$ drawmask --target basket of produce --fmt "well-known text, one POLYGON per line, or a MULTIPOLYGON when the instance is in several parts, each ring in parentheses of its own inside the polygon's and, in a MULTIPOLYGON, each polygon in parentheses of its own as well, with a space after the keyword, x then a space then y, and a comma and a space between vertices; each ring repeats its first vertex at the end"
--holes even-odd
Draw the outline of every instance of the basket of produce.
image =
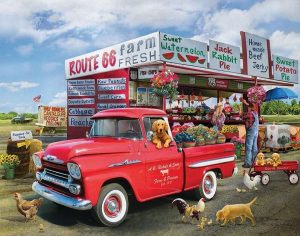
POLYGON ((182 144, 182 147, 192 147, 196 145, 196 142, 192 135, 191 135, 186 132, 180 132, 182 133, 178 133, 174 138, 175 142, 179 145, 182 144))
POLYGON ((226 142, 226 138, 224 134, 219 133, 217 137, 216 143, 219 144, 225 143, 226 142))
POLYGON ((222 128, 221 133, 225 135, 226 139, 231 139, 233 137, 239 137, 239 131, 237 126, 233 125, 224 125, 222 128))
POLYGON ((195 147, 196 145, 196 141, 192 141, 190 142, 183 142, 182 145, 183 148, 195 147))
POLYGON ((205 140, 203 136, 201 135, 200 135, 196 137, 196 146, 201 146, 205 145, 205 140))

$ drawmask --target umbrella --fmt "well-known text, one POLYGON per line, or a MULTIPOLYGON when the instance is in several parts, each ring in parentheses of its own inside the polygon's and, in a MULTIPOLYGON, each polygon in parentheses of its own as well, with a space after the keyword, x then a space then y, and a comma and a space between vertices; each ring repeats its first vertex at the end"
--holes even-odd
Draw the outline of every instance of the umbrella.
POLYGON ((280 88, 276 87, 276 88, 270 90, 266 92, 266 96, 265 101, 279 100, 283 99, 287 99, 298 98, 298 94, 297 96, 291 89, 285 88, 280 88))

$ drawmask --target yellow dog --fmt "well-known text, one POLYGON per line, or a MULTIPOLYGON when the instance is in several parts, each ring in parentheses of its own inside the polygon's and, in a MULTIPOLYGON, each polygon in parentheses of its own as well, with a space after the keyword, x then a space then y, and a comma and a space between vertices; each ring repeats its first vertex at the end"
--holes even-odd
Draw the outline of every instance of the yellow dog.
POLYGON ((223 226, 225 226, 228 222, 229 221, 234 221, 236 217, 237 218, 241 218, 241 224, 243 224, 246 220, 246 218, 249 218, 251 221, 253 227, 256 224, 255 219, 250 207, 256 201, 257 197, 255 197, 252 201, 246 204, 241 204, 227 205, 220 210, 216 213, 216 221, 219 222, 219 221, 224 222, 220 225, 223 226))
POLYGON ((169 128, 167 123, 163 120, 156 120, 152 125, 152 130, 154 133, 152 140, 153 144, 155 144, 158 149, 161 149, 162 147, 163 146, 167 148, 172 140, 170 136, 169 136, 167 132, 169 128))

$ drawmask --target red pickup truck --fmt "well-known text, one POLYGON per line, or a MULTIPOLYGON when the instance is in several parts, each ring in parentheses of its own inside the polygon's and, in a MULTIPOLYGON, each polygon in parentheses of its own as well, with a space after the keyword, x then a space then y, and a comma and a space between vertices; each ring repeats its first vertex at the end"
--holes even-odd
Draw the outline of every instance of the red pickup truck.
MULTIPOLYGON (((152 135, 151 124, 158 119, 163 119, 168 123, 168 117, 164 111, 155 109, 137 108, 126 108, 100 111, 91 118, 95 121, 87 138, 69 140, 52 143, 43 151, 34 154, 33 159, 37 169, 36 179, 31 188, 40 195, 54 202, 74 209, 83 210, 93 209, 94 214, 99 222, 109 226, 116 226, 123 222, 127 215, 129 203, 128 198, 128 193, 132 193, 138 201, 142 202, 152 199, 189 190, 194 190, 197 197, 203 197, 209 200, 214 197, 217 187, 217 178, 224 178, 231 177, 236 170, 235 163, 234 146, 230 143, 184 148, 178 148, 174 140, 170 143, 170 147, 159 149, 151 142, 152 135)), ((171 137, 171 129, 168 132, 171 137)))

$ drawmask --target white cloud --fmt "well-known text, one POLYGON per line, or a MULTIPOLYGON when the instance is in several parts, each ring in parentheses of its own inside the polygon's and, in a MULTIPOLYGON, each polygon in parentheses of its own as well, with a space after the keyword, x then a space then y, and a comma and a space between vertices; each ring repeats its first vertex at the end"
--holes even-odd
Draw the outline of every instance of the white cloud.
POLYGON ((273 32, 270 38, 271 42, 271 45, 272 53, 278 54, 282 56, 287 55, 293 59, 299 59, 300 57, 300 32, 290 32, 286 33, 282 31, 277 31, 273 32))
POLYGON ((13 1, 13 3, 9 0, 2 0, 0 7, 0 35, 7 36, 12 38, 25 37, 29 37, 38 42, 42 42, 52 37, 56 37, 72 31, 74 35, 79 35, 83 34, 91 36, 94 34, 100 35, 103 30, 114 28, 127 32, 139 27, 150 28, 156 30, 170 27, 182 30, 189 30, 194 24, 199 14, 207 12, 213 9, 217 6, 217 0, 208 1, 202 0, 188 0, 184 2, 171 0, 162 1, 158 0, 147 1, 135 0, 104 0, 100 1, 96 0, 91 0, 87 3, 81 0, 67 1, 54 0, 50 2, 47 0, 33 1, 27 0, 13 1))
POLYGON ((67 105, 67 92, 65 91, 61 92, 60 92, 54 95, 54 97, 48 104, 48 105, 53 106, 62 106, 66 107, 67 105))
POLYGON ((75 52, 82 51, 86 51, 90 44, 87 42, 83 40, 76 38, 70 38, 64 39, 66 38, 61 38, 57 40, 54 43, 58 48, 63 49, 66 51, 72 52, 77 51, 75 52))
POLYGON ((10 90, 11 92, 15 92, 25 89, 33 88, 39 86, 39 84, 37 83, 25 81, 17 81, 19 82, 14 82, 6 83, 4 82, 0 83, 0 88, 4 88, 10 90))
POLYGON ((33 50, 33 45, 31 44, 26 44, 28 45, 23 45, 16 48, 16 50, 20 55, 25 56, 30 55, 33 50))
POLYGON ((269 37, 272 32, 268 32, 265 24, 271 23, 274 21, 286 20, 291 21, 300 22, 300 16, 299 12, 300 6, 300 1, 296 0, 286 0, 284 3, 280 0, 266 0, 264 1, 255 3, 253 6, 246 10, 236 9, 223 9, 208 13, 203 15, 197 22, 198 34, 193 37, 195 39, 206 42, 210 39, 214 39, 219 41, 236 45, 240 45, 240 36, 239 32, 243 31, 266 37, 269 37))

